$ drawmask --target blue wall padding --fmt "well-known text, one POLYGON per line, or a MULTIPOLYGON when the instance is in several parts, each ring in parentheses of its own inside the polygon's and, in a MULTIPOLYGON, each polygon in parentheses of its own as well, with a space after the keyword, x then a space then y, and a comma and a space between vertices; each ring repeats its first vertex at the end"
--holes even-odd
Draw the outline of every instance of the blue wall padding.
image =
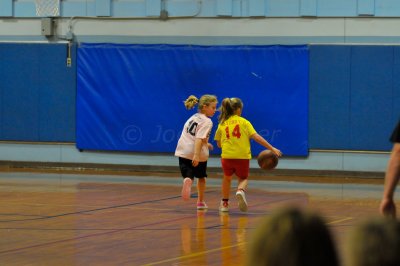
POLYGON ((400 48, 399 46, 395 46, 393 47, 394 51, 394 56, 393 79, 393 98, 387 103, 389 104, 391 103, 393 107, 393 111, 392 116, 387 120, 390 120, 390 124, 393 125, 392 128, 394 128, 394 126, 397 122, 400 118, 400 48))
POLYGON ((374 150, 381 151, 389 150, 392 144, 387 140, 400 114, 399 105, 399 76, 400 68, 399 48, 394 46, 335 46, 315 45, 310 47, 310 149, 317 149, 374 150))
MULTIPOLYGON (((228 46, 128 46, 121 45, 117 53, 121 53, 120 58, 129 59, 126 51, 133 47, 141 51, 139 56, 135 56, 139 70, 135 70, 135 79, 131 69, 125 69, 126 63, 112 66, 130 80, 110 82, 116 88, 125 87, 124 81, 132 88, 145 88, 146 92, 128 91, 129 100, 142 99, 147 103, 138 103, 145 108, 138 110, 137 102, 117 107, 125 110, 116 110, 115 104, 108 107, 113 112, 123 113, 126 124, 133 125, 143 116, 154 124, 148 150, 155 150, 159 147, 174 146, 181 130, 181 125, 193 111, 185 111, 181 103, 189 94, 216 93, 220 100, 227 96, 241 96, 245 102, 244 115, 252 121, 258 131, 275 145, 287 152, 289 143, 280 142, 283 136, 281 123, 297 116, 303 116, 302 112, 292 114, 288 112, 276 113, 275 108, 281 109, 279 95, 273 84, 275 75, 278 83, 284 79, 271 70, 266 73, 264 69, 282 69, 275 59, 264 63, 266 67, 255 65, 259 58, 273 54, 282 58, 288 57, 297 58, 307 54, 301 46, 230 46, 231 52, 222 50, 228 46), (151 118, 147 116, 156 112, 170 114, 174 107, 174 127, 166 126, 163 118, 151 118), (154 69, 159 75, 156 80, 145 81, 146 75, 144 67, 154 69), (259 105, 260 95, 253 92, 263 92, 270 101, 259 105), (175 69, 165 64, 162 55, 179 68, 175 69), (142 62, 146 56, 155 58, 159 61, 142 62), (256 70, 242 74, 250 66, 256 70), (155 91, 148 90, 147 83, 155 87, 155 91), (221 56, 227 57, 231 61, 221 60, 221 56), (160 49, 157 54, 149 48, 160 49), (226 68, 228 72, 222 72, 219 67, 226 68), (232 62, 235 57, 240 64, 232 62), (172 72, 176 77, 167 77, 172 72), (131 110, 136 107, 136 116, 131 110), (262 84, 268 79, 267 87, 262 84), (244 51, 249 51, 247 56, 243 55, 244 51), (164 90, 172 94, 166 96, 164 90), (264 74, 261 80, 259 73, 264 74), (144 78, 138 80, 137 75, 144 78)), ((375 150, 386 151, 392 149, 388 138, 400 115, 400 47, 380 45, 309 45, 309 81, 309 149, 375 150)), ((0 43, 0 140, 75 142, 75 107, 76 74, 75 46, 72 50, 72 67, 66 67, 67 44, 33 43, 0 43)), ((99 64, 91 62, 94 68, 105 73, 102 78, 108 78, 110 72, 104 62, 111 62, 104 51, 97 51, 102 45, 91 47, 84 44, 85 53, 90 52, 91 60, 101 60, 99 64)), ((137 128, 128 126, 123 133, 128 150, 137 150, 137 128)), ((87 121, 83 121, 79 131, 92 130, 91 126, 85 128, 87 121)), ((287 73, 289 84, 297 74, 287 73)), ((96 132, 103 140, 104 134, 101 127, 96 132)), ((260 147, 256 144, 253 151, 257 152, 260 147)), ((95 93, 94 98, 106 96, 95 93)), ((295 70, 291 65, 288 69, 295 70)), ((284 106, 289 110, 293 107, 284 106)), ((285 128, 291 127, 285 123, 285 128)), ((304 147, 308 145, 305 140, 304 147)), ((114 149, 112 144, 109 149, 114 149)))
POLYGON ((381 46, 377 47, 369 46, 352 47, 351 66, 351 83, 350 100, 351 98, 350 121, 351 129, 350 133, 351 149, 359 150, 365 148, 368 150, 378 150, 382 148, 389 148, 390 144, 388 138, 394 125, 389 121, 393 110, 393 106, 387 104, 393 97, 393 47, 387 46, 381 46), (364 64, 367 59, 368 64, 364 64))
POLYGON ((351 48, 348 46, 327 46, 310 46, 310 85, 309 90, 310 96, 309 139, 310 148, 319 149, 348 149, 350 146, 350 125, 349 121, 350 109, 350 60, 351 48))
MULTIPOLYGON (((308 46, 216 46, 93 44, 83 43, 78 49, 77 90, 77 130, 76 141, 78 149, 153 152, 174 152, 183 124, 196 110, 186 111, 182 102, 192 93, 198 97, 204 94, 216 94, 220 102, 224 97, 240 97, 244 102, 243 116, 252 122, 256 130, 275 146, 281 149, 286 155, 303 156, 308 154, 308 46)), ((256 154, 263 149, 257 144, 253 144, 253 153, 256 154)), ((218 112, 213 118, 214 124, 213 136, 217 123, 218 112)))
POLYGON ((22 140, 33 141, 39 139, 39 130, 38 123, 39 119, 38 108, 38 88, 33 84, 38 84, 39 73, 37 63, 39 60, 39 46, 27 46, 12 44, 0 44, 0 86, 2 93, 2 120, 1 127, 2 139, 9 140, 22 140))
POLYGON ((75 118, 76 56, 76 48, 72 46, 73 67, 66 67, 67 49, 67 44, 13 43, 0 43, 0 93, 1 97, 0 130, 1 140, 59 142, 73 142, 75 138, 75 118))

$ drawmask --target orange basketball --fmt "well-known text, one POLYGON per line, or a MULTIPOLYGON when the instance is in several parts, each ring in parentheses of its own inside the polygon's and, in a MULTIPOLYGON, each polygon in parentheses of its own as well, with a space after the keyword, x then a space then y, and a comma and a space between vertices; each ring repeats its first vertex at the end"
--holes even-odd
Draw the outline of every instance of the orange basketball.
POLYGON ((261 168, 265 170, 271 170, 275 168, 278 164, 278 157, 269 150, 264 150, 260 152, 257 158, 258 163, 260 167, 261 168))

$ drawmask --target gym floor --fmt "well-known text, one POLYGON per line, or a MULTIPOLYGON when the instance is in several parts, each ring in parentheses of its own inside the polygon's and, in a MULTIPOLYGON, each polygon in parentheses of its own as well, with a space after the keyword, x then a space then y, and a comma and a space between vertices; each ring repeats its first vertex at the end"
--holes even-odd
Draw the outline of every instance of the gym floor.
POLYGON ((207 211, 196 211, 196 195, 194 186, 191 200, 187 202, 182 201, 180 195, 182 180, 178 173, 137 172, 71 171, 56 170, 52 171, 3 169, 0 173, 0 260, 2 265, 231 265, 243 265, 248 241, 259 219, 269 214, 277 208, 287 205, 295 205, 317 211, 323 216, 332 231, 343 261, 345 257, 344 245, 348 231, 361 220, 378 215, 379 202, 383 188, 383 180, 370 178, 324 177, 290 176, 258 176, 250 179, 247 195, 250 210, 246 213, 240 212, 236 204, 233 186, 230 212, 224 215, 218 212, 221 178, 219 174, 207 179, 206 201, 209 207, 207 211))

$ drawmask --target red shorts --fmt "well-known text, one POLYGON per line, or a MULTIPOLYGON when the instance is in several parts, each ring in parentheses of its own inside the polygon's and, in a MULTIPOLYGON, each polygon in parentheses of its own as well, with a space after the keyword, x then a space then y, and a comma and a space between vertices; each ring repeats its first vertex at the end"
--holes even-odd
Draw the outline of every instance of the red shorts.
POLYGON ((249 174, 249 170, 250 160, 248 159, 221 159, 222 168, 225 176, 231 176, 235 173, 239 178, 243 179, 247 179, 247 178, 249 174))

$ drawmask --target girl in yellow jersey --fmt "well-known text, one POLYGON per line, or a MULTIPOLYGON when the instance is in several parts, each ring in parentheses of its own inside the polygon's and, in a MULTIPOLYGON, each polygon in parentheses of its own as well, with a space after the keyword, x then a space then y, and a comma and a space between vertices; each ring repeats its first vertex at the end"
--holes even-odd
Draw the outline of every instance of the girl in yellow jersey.
POLYGON ((220 211, 225 212, 229 212, 229 197, 232 177, 234 173, 238 178, 238 186, 236 194, 240 210, 244 212, 248 210, 245 192, 247 188, 251 153, 250 139, 254 140, 261 145, 270 150, 279 157, 282 155, 281 151, 270 144, 260 135, 255 130, 250 122, 241 116, 243 104, 240 98, 225 98, 222 102, 220 109, 220 115, 218 119, 219 123, 214 139, 216 140, 218 147, 222 148, 221 161, 224 175, 222 183, 222 199, 220 205, 220 211))

